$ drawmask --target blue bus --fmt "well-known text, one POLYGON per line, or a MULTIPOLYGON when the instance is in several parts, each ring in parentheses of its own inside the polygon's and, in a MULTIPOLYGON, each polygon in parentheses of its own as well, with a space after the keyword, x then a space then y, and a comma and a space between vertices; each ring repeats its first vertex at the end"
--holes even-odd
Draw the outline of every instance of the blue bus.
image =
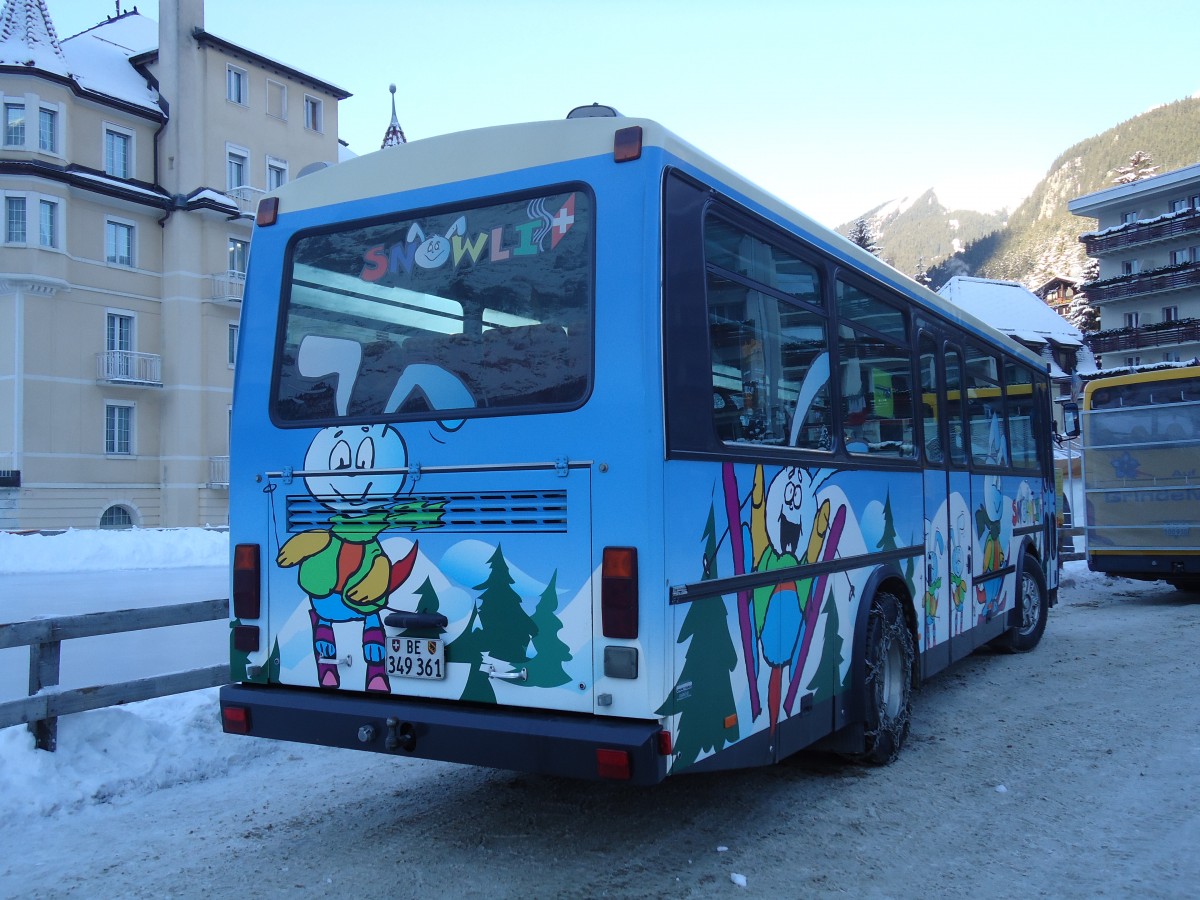
POLYGON ((231 433, 232 682, 221 691, 223 727, 230 733, 558 775, 654 784, 671 774, 764 765, 814 745, 879 765, 896 757, 908 731, 914 687, 987 642, 1024 652, 1040 641, 1058 578, 1047 366, 1022 347, 722 166, 652 121, 601 114, 490 128, 410 142, 328 168, 284 186, 259 205, 243 307, 231 433))

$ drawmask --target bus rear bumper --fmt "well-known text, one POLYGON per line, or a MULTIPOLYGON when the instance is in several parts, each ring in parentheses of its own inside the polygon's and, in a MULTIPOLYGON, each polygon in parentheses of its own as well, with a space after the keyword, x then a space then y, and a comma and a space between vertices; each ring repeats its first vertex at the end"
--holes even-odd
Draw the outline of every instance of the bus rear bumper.
POLYGON ((391 696, 380 697, 269 685, 232 684, 220 689, 222 721, 226 731, 260 737, 575 778, 620 780, 645 786, 664 780, 670 757, 662 755, 661 726, 657 721, 607 719, 589 715, 500 707, 485 707, 450 701, 431 701, 391 696))

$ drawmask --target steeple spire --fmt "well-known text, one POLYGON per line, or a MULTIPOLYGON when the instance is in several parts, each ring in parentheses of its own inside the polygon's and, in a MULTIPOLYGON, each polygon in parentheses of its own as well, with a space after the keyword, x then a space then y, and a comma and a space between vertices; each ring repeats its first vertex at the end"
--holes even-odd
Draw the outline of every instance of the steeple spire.
POLYGON ((37 68, 66 75, 66 61, 46 5, 46 0, 5 0, 0 16, 0 63, 31 65, 37 68))
POLYGON ((392 97, 391 101, 392 109, 391 121, 385 133, 383 141, 381 145, 381 149, 406 143, 406 138, 399 124, 396 109, 395 100, 396 86, 393 82, 389 87, 392 97))

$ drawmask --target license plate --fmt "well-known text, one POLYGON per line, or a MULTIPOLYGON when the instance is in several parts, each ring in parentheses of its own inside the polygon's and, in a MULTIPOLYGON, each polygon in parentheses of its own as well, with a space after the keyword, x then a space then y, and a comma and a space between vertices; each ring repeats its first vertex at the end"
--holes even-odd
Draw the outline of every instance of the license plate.
POLYGON ((388 642, 387 669, 389 675, 427 679, 443 679, 445 675, 444 645, 443 640, 412 637, 391 637, 388 642))

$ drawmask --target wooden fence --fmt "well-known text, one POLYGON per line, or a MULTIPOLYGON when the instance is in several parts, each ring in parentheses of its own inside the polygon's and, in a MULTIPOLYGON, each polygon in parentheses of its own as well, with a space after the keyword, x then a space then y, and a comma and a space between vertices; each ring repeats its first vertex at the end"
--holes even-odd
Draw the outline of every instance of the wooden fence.
POLYGON ((0 649, 24 646, 30 647, 28 698, 0 703, 0 728, 27 723, 39 749, 55 751, 57 742, 57 718, 62 715, 221 685, 229 682, 228 663, 119 683, 69 689, 59 689, 61 642, 65 640, 225 619, 229 612, 228 599, 214 599, 167 606, 112 611, 39 619, 0 625, 0 649))

